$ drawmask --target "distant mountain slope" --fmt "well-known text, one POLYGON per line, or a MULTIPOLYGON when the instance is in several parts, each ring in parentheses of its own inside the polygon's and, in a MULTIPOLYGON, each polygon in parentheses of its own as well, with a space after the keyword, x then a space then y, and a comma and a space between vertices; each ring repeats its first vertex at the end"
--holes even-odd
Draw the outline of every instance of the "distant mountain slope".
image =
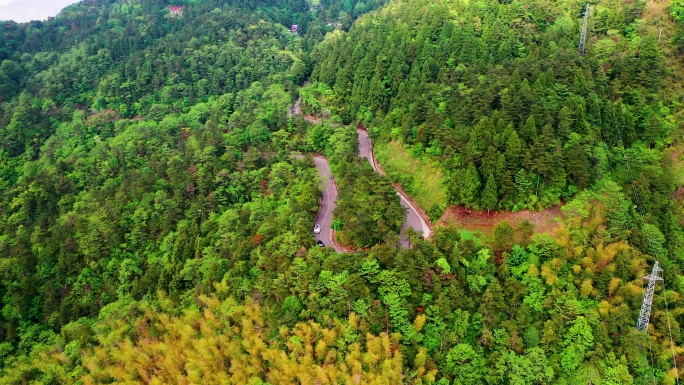
MULTIPOLYGON (((67 8, 51 21, 22 24, 7 22, 0 33, 0 143, 12 157, 23 153, 27 145, 34 146, 44 141, 53 131, 49 119, 66 120, 74 109, 114 109, 125 117, 179 111, 213 96, 238 92, 256 81, 274 82, 285 85, 290 92, 307 77, 310 70, 306 51, 322 38, 324 33, 337 27, 330 22, 344 17, 348 26, 351 22, 351 15, 345 16, 344 6, 327 8, 327 1, 314 9, 304 0, 273 1, 236 1, 232 0, 180 1, 172 3, 183 7, 182 17, 171 15, 167 7, 171 2, 160 0, 138 0, 131 2, 95 0, 81 2, 67 8), (22 116, 17 113, 18 95, 25 91, 24 105, 33 104, 31 118, 24 123, 35 126, 30 137, 7 129, 13 119, 22 116), (299 24, 297 34, 289 31, 292 24, 299 24), (271 76, 281 72, 285 78, 271 76)), ((364 4, 353 0, 357 15, 384 2, 380 0, 364 4)))

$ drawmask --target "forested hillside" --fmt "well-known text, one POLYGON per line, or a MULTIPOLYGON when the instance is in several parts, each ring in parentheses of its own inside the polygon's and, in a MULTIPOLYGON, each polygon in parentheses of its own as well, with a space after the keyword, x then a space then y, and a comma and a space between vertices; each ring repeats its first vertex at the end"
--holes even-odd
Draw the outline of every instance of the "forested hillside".
MULTIPOLYGON (((586 54, 577 53, 583 3, 535 1, 334 0, 232 1, 95 0, 78 3, 48 22, 6 23, 0 38, 0 384, 202 383, 257 384, 327 383, 476 385, 539 384, 674 384, 683 351, 682 212, 671 146, 679 132, 679 93, 670 78, 678 40, 660 42, 643 14, 648 3, 612 0, 594 2, 586 54), (391 184, 358 155, 356 125, 368 128, 389 162, 399 150, 405 165, 416 161, 449 196, 426 210, 438 217, 447 202, 485 209, 541 208, 562 202, 562 216, 553 235, 535 234, 531 223, 499 224, 490 235, 452 227, 436 227, 430 240, 409 232, 411 248, 400 248, 398 231, 406 215, 391 184), (315 244, 312 229, 322 193, 311 153, 328 157, 340 193, 332 223, 341 241, 360 250, 344 254, 315 244), (643 279, 657 258, 665 269, 664 284, 658 282, 648 334, 634 329, 643 297, 643 279), (304 111, 336 122, 315 124, 291 112, 299 94, 304 111), (182 15, 171 15, 168 5, 182 6, 182 15)), ((390 176, 419 185, 418 175, 402 175, 400 166, 390 176)), ((679 23, 679 2, 672 2, 669 23, 679 23)))
POLYGON ((633 185, 631 177, 624 174, 623 149, 630 153, 633 174, 643 176, 638 185, 657 211, 673 188, 665 171, 658 166, 658 153, 670 143, 676 94, 667 76, 670 72, 657 39, 638 16, 643 12, 644 2, 598 1, 592 3, 587 54, 578 55, 579 30, 585 2, 406 1, 396 2, 356 22, 348 34, 339 31, 328 36, 313 54, 316 64, 312 76, 317 88, 329 90, 325 110, 346 120, 370 125, 380 142, 394 141, 404 144, 411 155, 428 163, 437 161, 445 175, 448 202, 481 209, 512 209, 549 207, 570 198, 608 173, 614 163, 620 184, 633 185))
MULTIPOLYGON (((0 370, 3 374, 43 349, 55 346, 64 325, 89 325, 107 304, 128 303, 164 293, 178 306, 190 306, 195 295, 214 292, 213 284, 224 281, 241 300, 252 290, 259 272, 272 278, 291 256, 304 253, 315 243, 310 230, 320 191, 311 160, 291 157, 291 150, 324 152, 339 160, 356 159, 355 140, 337 150, 326 143, 335 130, 309 131, 303 121, 288 120, 286 110, 296 86, 303 81, 307 71, 307 45, 313 45, 330 27, 327 19, 339 17, 344 10, 320 5, 313 10, 307 2, 204 2, 184 4, 182 17, 171 15, 164 2, 92 2, 75 4, 50 22, 5 23, 0 71, 0 239, 1 259, 0 370), (306 39, 289 31, 294 22, 306 39)), ((29 367, 11 380, 66 381, 29 367)), ((374 200, 365 208, 382 212, 388 207, 399 207, 398 198, 374 200)), ((386 229, 370 238, 382 239, 392 230, 386 229)), ((376 5, 372 4, 356 6, 357 13, 376 5)), ((345 161, 339 170, 351 168, 345 161)))

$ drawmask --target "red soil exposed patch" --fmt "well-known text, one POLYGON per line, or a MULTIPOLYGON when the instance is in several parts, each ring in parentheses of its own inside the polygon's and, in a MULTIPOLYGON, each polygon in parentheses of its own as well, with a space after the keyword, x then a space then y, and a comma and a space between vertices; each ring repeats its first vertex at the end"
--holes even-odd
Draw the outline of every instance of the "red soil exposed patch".
POLYGON ((515 227, 525 220, 529 221, 534 227, 534 233, 544 233, 553 234, 559 225, 557 218, 563 217, 559 206, 541 211, 535 211, 523 210, 516 212, 504 211, 498 212, 492 210, 489 214, 485 211, 477 211, 461 206, 452 205, 448 207, 444 214, 437 222, 436 226, 455 226, 471 230, 476 230, 486 233, 492 233, 497 223, 507 221, 511 226, 515 227))

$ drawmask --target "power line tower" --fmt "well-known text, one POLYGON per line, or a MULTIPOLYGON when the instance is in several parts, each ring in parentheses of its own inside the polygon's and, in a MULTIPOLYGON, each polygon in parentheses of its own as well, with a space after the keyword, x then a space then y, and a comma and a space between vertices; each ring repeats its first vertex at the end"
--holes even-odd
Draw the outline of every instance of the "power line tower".
POLYGON ((657 281, 663 281, 663 278, 658 274, 663 272, 663 269, 659 268, 659 264, 656 260, 651 274, 647 276, 643 277, 643 279, 648 280, 648 285, 643 301, 640 314, 636 326, 638 331, 642 331, 647 330, 649 322, 652 303, 653 298, 654 294, 655 285, 657 281))
POLYGON ((578 52, 581 56, 585 53, 586 39, 587 34, 588 20, 590 12, 590 10, 589 3, 587 3, 585 8, 583 22, 582 30, 579 45, 578 52))

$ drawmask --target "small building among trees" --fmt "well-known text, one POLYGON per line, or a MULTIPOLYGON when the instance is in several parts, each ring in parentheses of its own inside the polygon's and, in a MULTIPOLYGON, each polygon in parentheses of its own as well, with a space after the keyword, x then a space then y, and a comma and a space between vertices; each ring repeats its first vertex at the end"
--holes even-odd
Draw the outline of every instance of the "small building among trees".
POLYGON ((178 17, 182 16, 183 12, 183 7, 181 6, 175 6, 171 5, 166 8, 170 11, 170 15, 173 16, 178 17))

